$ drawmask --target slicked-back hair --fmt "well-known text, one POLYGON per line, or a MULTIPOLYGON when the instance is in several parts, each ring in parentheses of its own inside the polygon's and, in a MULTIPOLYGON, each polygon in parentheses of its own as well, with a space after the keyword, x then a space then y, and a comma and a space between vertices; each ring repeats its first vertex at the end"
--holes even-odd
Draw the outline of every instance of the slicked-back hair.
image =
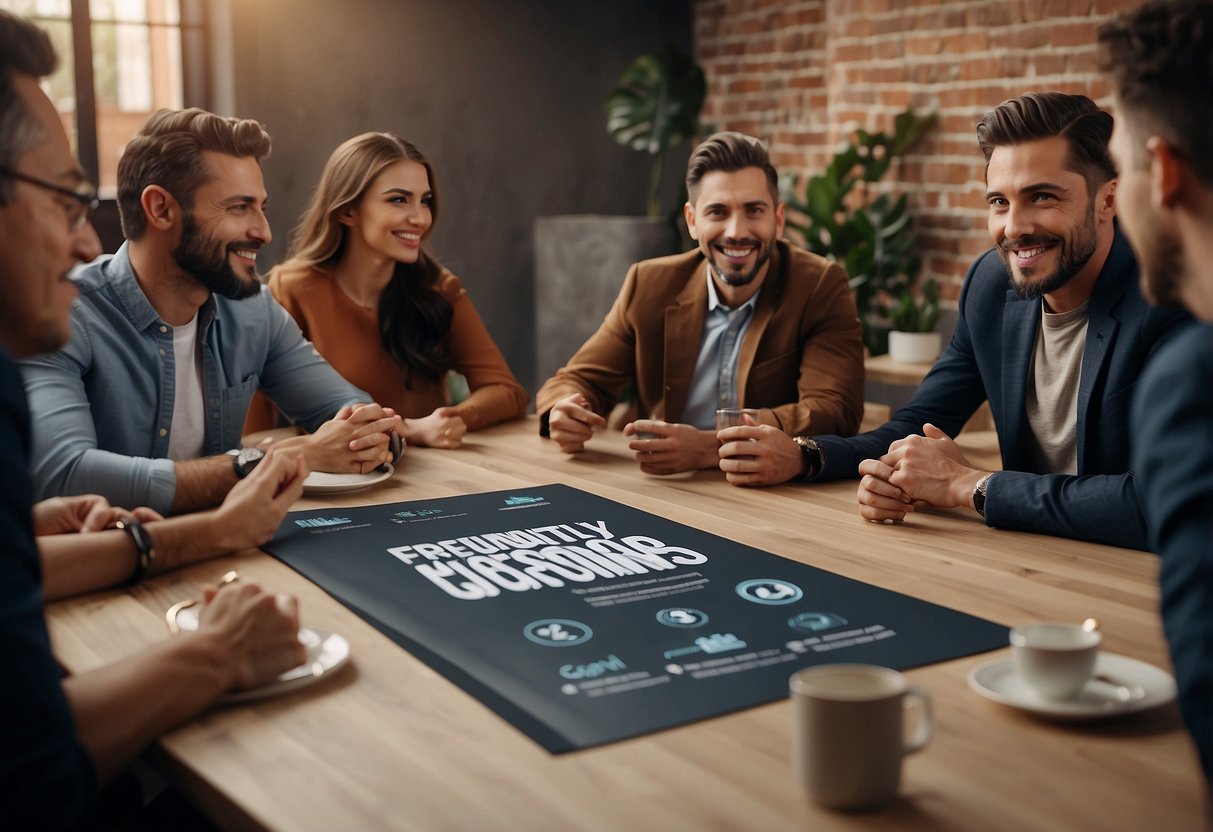
POLYGON ((988 165, 994 149, 1000 146, 1013 146, 1032 141, 1056 137, 1063 137, 1068 144, 1067 169, 1082 175, 1086 182, 1089 197, 1093 199, 1098 188, 1116 176, 1116 169, 1107 148, 1113 125, 1113 118, 1086 96, 1056 92, 1026 94, 1003 102, 983 117, 976 127, 977 138, 988 165))
POLYGON ((1100 69, 1111 79, 1118 105, 1124 110, 1133 129, 1146 134, 1135 137, 1134 164, 1145 166, 1144 139, 1150 135, 1160 135, 1182 157, 1202 184, 1213 188, 1213 5, 1207 0, 1172 0, 1147 2, 1135 10, 1116 16, 1098 30, 1100 69))
POLYGON ((240 158, 253 158, 260 162, 270 154, 271 138, 256 120, 222 117, 198 108, 184 110, 159 110, 152 114, 138 134, 128 143, 118 164, 117 177, 118 204, 124 236, 129 240, 137 240, 145 233, 147 225, 140 198, 146 187, 156 185, 166 188, 187 212, 192 211, 195 192, 209 177, 203 153, 209 151, 240 158))
POLYGON ((773 202, 778 203, 778 174, 770 159, 766 145, 758 139, 738 132, 718 132, 709 137, 694 150, 689 158, 686 177, 688 199, 693 206, 696 202, 700 183, 705 175, 714 171, 735 172, 746 168, 755 167, 761 169, 764 173, 773 202))
MULTIPOLYGON (((0 10, 0 167, 14 169, 21 157, 45 137, 41 128, 33 119, 14 84, 14 76, 18 74, 41 78, 53 73, 59 62, 49 36, 38 26, 9 12, 0 10)), ((13 197, 13 184, 10 178, 0 176, 0 204, 7 204, 13 197)))

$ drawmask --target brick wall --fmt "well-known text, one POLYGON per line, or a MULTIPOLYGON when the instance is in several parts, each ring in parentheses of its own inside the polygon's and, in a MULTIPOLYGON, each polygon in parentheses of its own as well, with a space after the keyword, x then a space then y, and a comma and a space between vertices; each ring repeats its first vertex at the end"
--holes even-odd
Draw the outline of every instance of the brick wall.
POLYGON ((973 130, 982 114, 1005 99, 1029 91, 1055 90, 1085 94, 1107 106, 1107 88, 1095 69, 1095 29, 1108 14, 1137 6, 1139 0, 804 0, 694 0, 695 52, 709 82, 703 120, 719 129, 739 130, 767 140, 779 171, 815 172, 825 165, 853 129, 890 130, 893 117, 910 103, 921 113, 937 111, 940 118, 933 130, 885 177, 889 188, 909 193, 924 262, 923 276, 935 276, 944 286, 944 297, 955 299, 970 260, 992 244, 987 231, 982 159, 973 130))

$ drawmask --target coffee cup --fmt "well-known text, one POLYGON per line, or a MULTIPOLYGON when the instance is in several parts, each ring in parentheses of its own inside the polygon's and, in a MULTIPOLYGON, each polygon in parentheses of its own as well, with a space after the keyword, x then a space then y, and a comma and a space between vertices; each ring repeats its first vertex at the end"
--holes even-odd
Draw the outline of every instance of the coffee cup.
POLYGON ((716 431, 731 427, 741 425, 752 424, 756 425, 761 424, 759 409, 749 408, 723 408, 716 411, 716 431), (745 420, 748 415, 750 421, 745 420))
POLYGON ((1057 701, 1075 698, 1092 678, 1102 636, 1097 630, 1087 629, 1075 624, 1052 622, 1039 622, 1013 628, 1010 633, 1014 666, 1019 677, 1034 695, 1045 700, 1057 701))
POLYGON ((807 668, 791 676, 793 762, 797 778, 812 800, 828 808, 857 809, 876 807, 893 799, 898 791, 903 757, 924 748, 932 735, 933 723, 929 694, 920 687, 908 684, 903 675, 888 668, 859 664, 831 664, 807 668), (919 712, 912 739, 905 740, 904 712, 916 708, 919 712))

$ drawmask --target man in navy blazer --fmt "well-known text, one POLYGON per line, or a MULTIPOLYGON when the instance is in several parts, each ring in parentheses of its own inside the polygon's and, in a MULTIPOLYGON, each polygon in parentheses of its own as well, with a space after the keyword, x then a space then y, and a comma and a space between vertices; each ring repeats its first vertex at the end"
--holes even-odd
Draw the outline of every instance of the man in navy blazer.
POLYGON ((990 231, 996 245, 972 265, 960 294, 958 323, 951 343, 908 403, 884 426, 856 437, 785 437, 755 425, 722 431, 721 469, 737 485, 763 485, 790 480, 822 481, 859 475, 858 501, 865 519, 898 522, 920 505, 972 508, 990 525, 1145 549, 1147 532, 1129 466, 1129 411, 1135 383, 1148 357, 1187 319, 1182 312, 1152 309, 1140 295, 1135 259, 1115 223, 1116 172, 1106 150, 1113 119, 1083 95, 1029 94, 1005 102, 984 117, 976 130, 985 156, 990 231), (990 473, 971 464, 951 439, 988 398, 1001 447, 1003 470, 990 473))
MULTIPOLYGON (((1099 32, 1101 65, 1111 79, 1119 118, 1110 148, 1121 173, 1122 191, 1128 199, 1123 212, 1124 227, 1141 260, 1143 289, 1152 302, 1185 306, 1200 320, 1213 324, 1213 133, 1213 7, 1206 1, 1151 2, 1104 25, 1099 32)), ((1198 326, 1177 337, 1153 359, 1143 375, 1133 408, 1133 466, 1148 526, 1150 548, 1160 554, 1161 609, 1185 723, 1194 740, 1209 788, 1208 819, 1213 830, 1213 326, 1198 326)))

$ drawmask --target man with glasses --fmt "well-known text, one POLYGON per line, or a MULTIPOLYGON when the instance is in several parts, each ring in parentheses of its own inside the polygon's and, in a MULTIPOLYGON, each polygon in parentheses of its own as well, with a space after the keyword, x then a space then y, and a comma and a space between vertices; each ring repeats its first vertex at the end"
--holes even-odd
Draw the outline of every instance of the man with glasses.
MULTIPOLYGON (((37 79, 52 72, 56 60, 50 41, 40 28, 0 10, 0 283, 5 301, 0 306, 0 560, 0 654, 7 666, 0 692, 0 814, 5 829, 101 828, 88 820, 100 786, 111 783, 150 741, 208 708, 224 691, 257 686, 305 660, 306 652, 297 639, 298 615, 293 599, 268 593, 249 582, 238 582, 208 595, 198 631, 172 638, 114 665, 63 678, 52 654, 42 608, 43 574, 34 534, 45 531, 46 505, 32 510, 29 471, 30 422, 21 380, 13 358, 60 347, 69 336, 68 309, 77 291, 67 275, 74 265, 98 255, 101 246, 87 216, 95 200, 50 100, 40 89, 37 79)), ((275 453, 240 489, 281 493, 287 503, 298 494, 304 469, 275 453), (281 479, 265 477, 274 468, 281 479)), ((69 536, 93 547, 101 563, 115 539, 124 546, 127 568, 136 555, 122 530, 69 536)))

